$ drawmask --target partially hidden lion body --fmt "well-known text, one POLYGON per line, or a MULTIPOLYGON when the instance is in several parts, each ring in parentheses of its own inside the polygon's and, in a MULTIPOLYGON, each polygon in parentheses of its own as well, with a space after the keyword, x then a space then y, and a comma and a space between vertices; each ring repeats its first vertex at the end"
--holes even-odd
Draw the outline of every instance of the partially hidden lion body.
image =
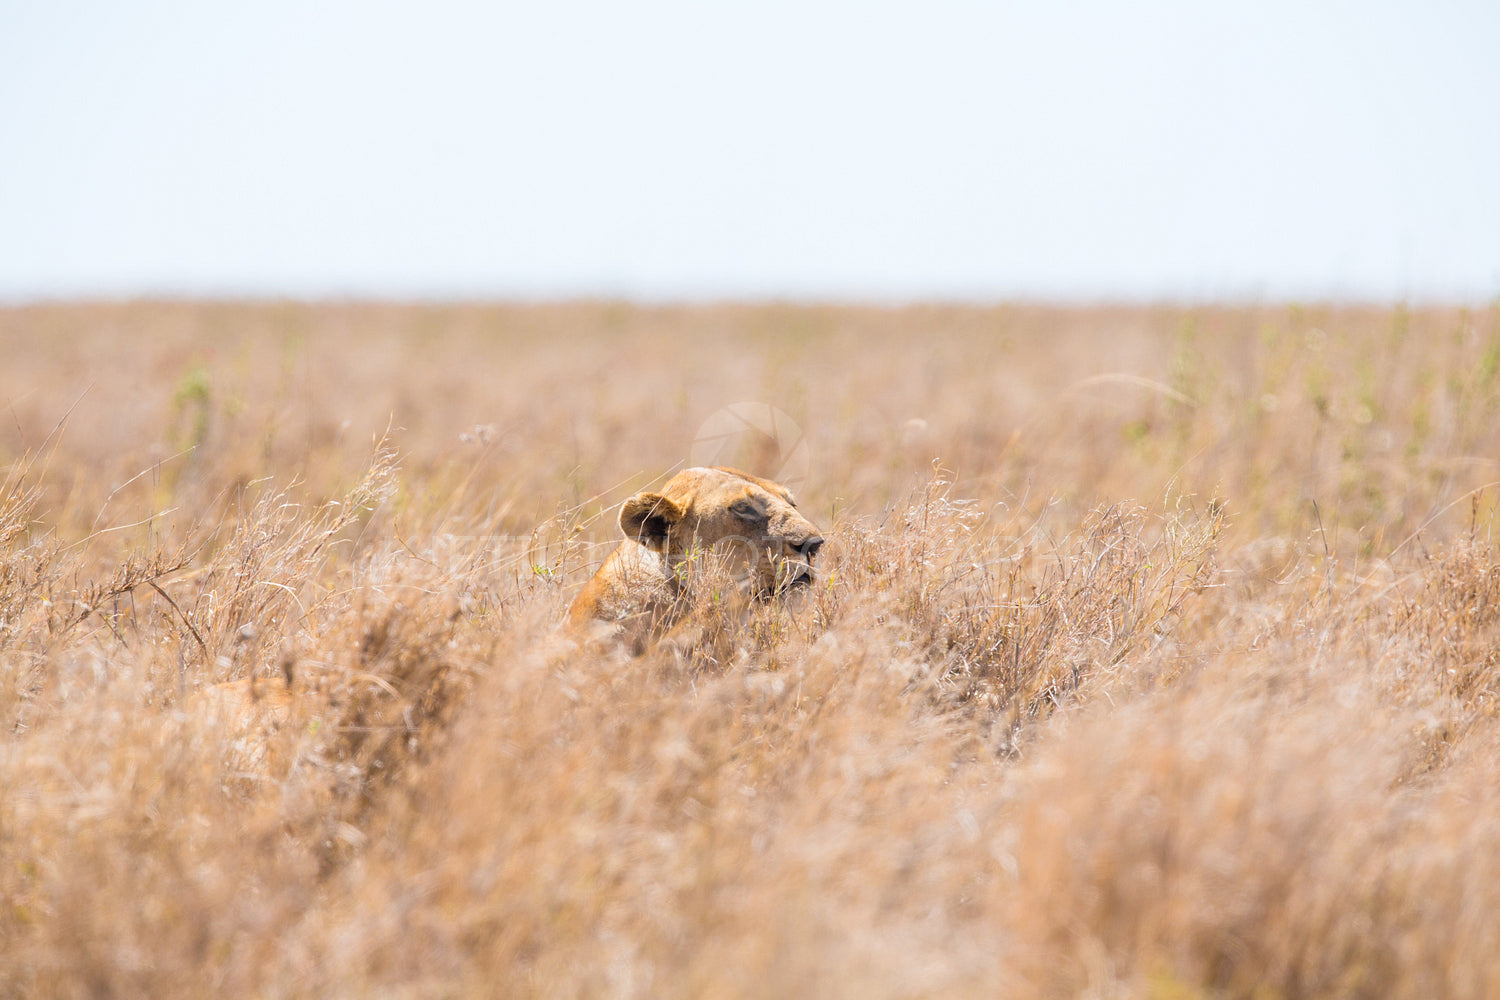
POLYGON ((624 643, 637 654, 677 625, 691 602, 693 584, 703 561, 713 559, 730 571, 742 591, 753 597, 769 596, 811 584, 813 577, 812 561, 824 540, 816 527, 801 514, 791 493, 780 484, 727 467, 699 468, 680 471, 658 492, 641 492, 623 503, 618 521, 626 537, 574 600, 567 615, 572 625, 624 643))

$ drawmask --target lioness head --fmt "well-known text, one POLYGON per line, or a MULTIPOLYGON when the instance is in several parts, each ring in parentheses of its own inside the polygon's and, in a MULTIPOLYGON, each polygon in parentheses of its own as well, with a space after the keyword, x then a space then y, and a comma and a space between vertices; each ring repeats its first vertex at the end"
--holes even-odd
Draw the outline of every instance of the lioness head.
POLYGON ((678 625, 691 606, 704 569, 726 568, 748 597, 766 597, 813 582, 813 560, 824 541, 820 533, 797 509, 789 490, 777 483, 728 468, 690 468, 674 476, 658 491, 641 492, 622 504, 619 524, 627 537, 576 596, 569 610, 569 621, 594 633, 607 633, 637 652, 678 625))
POLYGON ((801 514, 791 493, 782 485, 731 468, 690 468, 674 476, 659 492, 650 491, 637 494, 622 505, 619 524, 627 537, 666 556, 676 565, 694 552, 712 552, 722 559, 759 594, 767 595, 813 582, 813 559, 824 541, 817 528, 801 514))

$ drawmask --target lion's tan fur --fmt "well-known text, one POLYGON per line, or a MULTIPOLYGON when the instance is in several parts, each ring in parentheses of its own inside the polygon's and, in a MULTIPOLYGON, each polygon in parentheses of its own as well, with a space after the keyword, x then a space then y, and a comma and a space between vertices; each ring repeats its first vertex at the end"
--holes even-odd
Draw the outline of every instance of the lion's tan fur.
POLYGON ((676 625, 688 603, 697 554, 710 553, 731 566, 748 594, 771 594, 811 580, 813 557, 823 540, 817 528, 797 510, 795 500, 784 486, 732 468, 690 468, 676 475, 658 492, 640 492, 621 505, 620 524, 626 538, 572 602, 568 618, 575 626, 620 639, 637 652, 676 625))

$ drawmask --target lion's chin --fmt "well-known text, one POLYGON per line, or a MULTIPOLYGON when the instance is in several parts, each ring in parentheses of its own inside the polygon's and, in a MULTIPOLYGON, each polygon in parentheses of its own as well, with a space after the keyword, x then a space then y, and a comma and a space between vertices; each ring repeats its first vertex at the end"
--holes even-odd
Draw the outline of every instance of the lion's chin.
POLYGON ((758 590, 756 595, 759 599, 768 600, 811 588, 814 582, 814 576, 810 568, 803 568, 793 576, 777 584, 768 584, 763 586, 758 590))
POLYGON ((775 593, 782 594, 788 594, 803 590, 810 589, 814 581, 814 577, 810 568, 801 568, 797 573, 782 583, 775 593))

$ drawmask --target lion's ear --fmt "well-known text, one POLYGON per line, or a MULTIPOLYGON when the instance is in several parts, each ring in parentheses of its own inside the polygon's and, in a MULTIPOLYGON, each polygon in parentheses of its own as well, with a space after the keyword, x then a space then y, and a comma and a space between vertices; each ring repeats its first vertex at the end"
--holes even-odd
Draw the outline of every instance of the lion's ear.
POLYGON ((627 500, 622 507, 620 515, 620 525, 626 536, 651 547, 665 542, 670 527, 683 517, 684 511, 671 500, 657 493, 643 492, 627 500))

